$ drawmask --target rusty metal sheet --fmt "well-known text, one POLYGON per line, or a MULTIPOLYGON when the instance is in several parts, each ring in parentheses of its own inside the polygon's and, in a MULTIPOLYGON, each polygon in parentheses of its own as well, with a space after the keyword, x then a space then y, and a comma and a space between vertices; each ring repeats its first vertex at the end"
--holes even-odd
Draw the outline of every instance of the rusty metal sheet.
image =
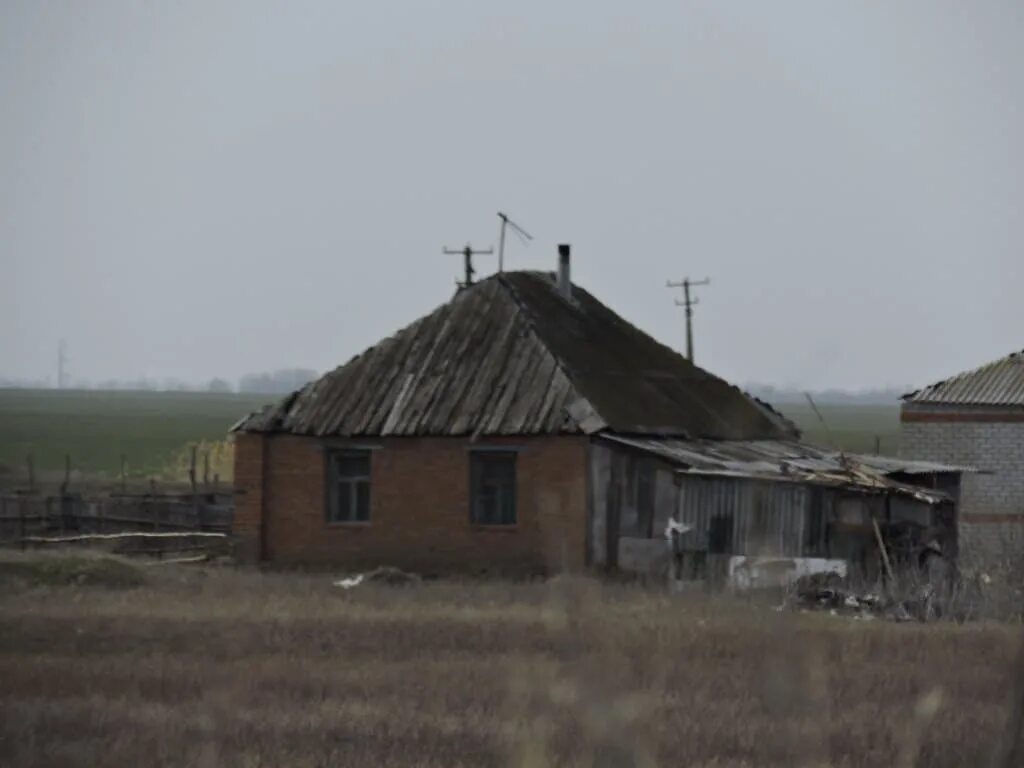
POLYGON ((733 441, 685 440, 617 435, 602 432, 599 439, 649 453, 679 466, 680 471, 695 475, 761 479, 822 486, 852 488, 867 492, 896 492, 932 504, 950 499, 945 493, 896 481, 888 476, 902 474, 961 473, 965 468, 935 463, 837 453, 794 441, 733 441))

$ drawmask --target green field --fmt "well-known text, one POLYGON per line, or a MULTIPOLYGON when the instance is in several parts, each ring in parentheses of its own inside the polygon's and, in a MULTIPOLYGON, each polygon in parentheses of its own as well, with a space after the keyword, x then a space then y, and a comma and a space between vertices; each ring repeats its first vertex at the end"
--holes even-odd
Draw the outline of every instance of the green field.
MULTIPOLYGON (((70 455, 73 468, 83 474, 115 477, 119 471, 121 454, 126 455, 130 474, 136 477, 159 472, 191 442, 223 440, 232 423, 273 398, 269 396, 181 392, 17 390, 0 390, 0 477, 24 478, 26 457, 32 453, 39 477, 61 472, 65 454, 70 455)), ((807 405, 785 405, 778 409, 796 422, 810 442, 825 446, 833 445, 851 452, 873 452, 876 434, 881 437, 882 453, 895 454, 898 436, 898 406, 867 405, 819 405, 831 433, 831 439, 807 405)))
POLYGON ((804 435, 804 440, 825 447, 834 447, 851 453, 874 453, 876 435, 880 440, 880 452, 885 455, 896 455, 898 451, 899 425, 899 405, 856 404, 817 405, 827 425, 826 431, 808 404, 785 404, 774 407, 798 425, 804 435))
POLYGON ((230 426, 240 418, 268 401, 268 395, 248 395, 177 392, 39 390, 0 390, 0 471, 9 476, 24 477, 27 455, 32 454, 39 476, 63 470, 65 454, 70 455, 73 468, 82 473, 116 476, 119 471, 121 454, 126 456, 130 473, 136 476, 159 471, 190 442, 224 440, 230 426))

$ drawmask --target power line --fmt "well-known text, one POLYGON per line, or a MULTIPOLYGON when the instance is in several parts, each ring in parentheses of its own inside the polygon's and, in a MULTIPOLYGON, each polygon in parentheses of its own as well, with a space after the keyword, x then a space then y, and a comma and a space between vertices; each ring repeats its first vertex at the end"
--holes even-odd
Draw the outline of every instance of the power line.
POLYGON ((693 312, 692 307, 698 304, 700 300, 695 297, 691 298, 690 290, 692 287, 710 285, 710 278, 698 281, 692 281, 688 277, 679 282, 666 281, 666 287, 673 288, 682 288, 684 297, 682 301, 675 299, 675 305, 685 307, 686 337, 686 356, 692 363, 694 359, 693 348, 692 317, 693 312))

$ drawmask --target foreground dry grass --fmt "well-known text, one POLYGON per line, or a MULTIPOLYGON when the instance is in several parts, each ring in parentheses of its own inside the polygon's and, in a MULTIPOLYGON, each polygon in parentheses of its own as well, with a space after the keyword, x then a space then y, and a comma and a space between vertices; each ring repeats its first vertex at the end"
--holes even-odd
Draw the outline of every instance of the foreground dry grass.
POLYGON ((344 593, 323 577, 236 572, 151 569, 160 572, 141 588, 114 590, 101 587, 4 588, 0 606, 0 763, 7 765, 392 766, 516 765, 831 766, 984 766, 1006 723, 1017 630, 1003 626, 896 625, 815 615, 779 614, 764 606, 692 596, 679 597, 580 580, 556 580, 547 584, 430 584, 406 589, 369 585, 344 593))

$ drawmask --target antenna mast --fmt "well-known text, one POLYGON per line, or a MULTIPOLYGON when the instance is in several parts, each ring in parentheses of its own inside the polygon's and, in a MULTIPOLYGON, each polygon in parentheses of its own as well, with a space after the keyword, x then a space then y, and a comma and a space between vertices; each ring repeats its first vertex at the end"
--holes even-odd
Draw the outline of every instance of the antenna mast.
POLYGON ((451 249, 447 247, 443 247, 443 253, 448 254, 462 254, 464 258, 464 271, 465 277, 464 282, 458 284, 460 288, 467 288, 473 284, 473 275, 476 273, 472 263, 472 255, 478 255, 493 254, 493 247, 485 250, 474 250, 468 242, 465 247, 461 249, 451 249))
POLYGON ((497 214, 501 221, 500 229, 498 259, 498 271, 503 273, 505 239, 507 227, 511 227, 514 233, 518 235, 525 245, 534 238, 520 226, 513 221, 504 213, 500 211, 497 214))
POLYGON ((686 335, 686 353, 687 359, 693 362, 694 358, 693 351, 692 316, 692 307, 698 304, 699 300, 695 297, 691 299, 690 290, 691 287, 709 285, 711 280, 708 277, 700 281, 692 281, 688 277, 678 282, 666 281, 666 287, 673 288, 682 288, 684 295, 684 301, 675 300, 675 305, 685 307, 686 335))

